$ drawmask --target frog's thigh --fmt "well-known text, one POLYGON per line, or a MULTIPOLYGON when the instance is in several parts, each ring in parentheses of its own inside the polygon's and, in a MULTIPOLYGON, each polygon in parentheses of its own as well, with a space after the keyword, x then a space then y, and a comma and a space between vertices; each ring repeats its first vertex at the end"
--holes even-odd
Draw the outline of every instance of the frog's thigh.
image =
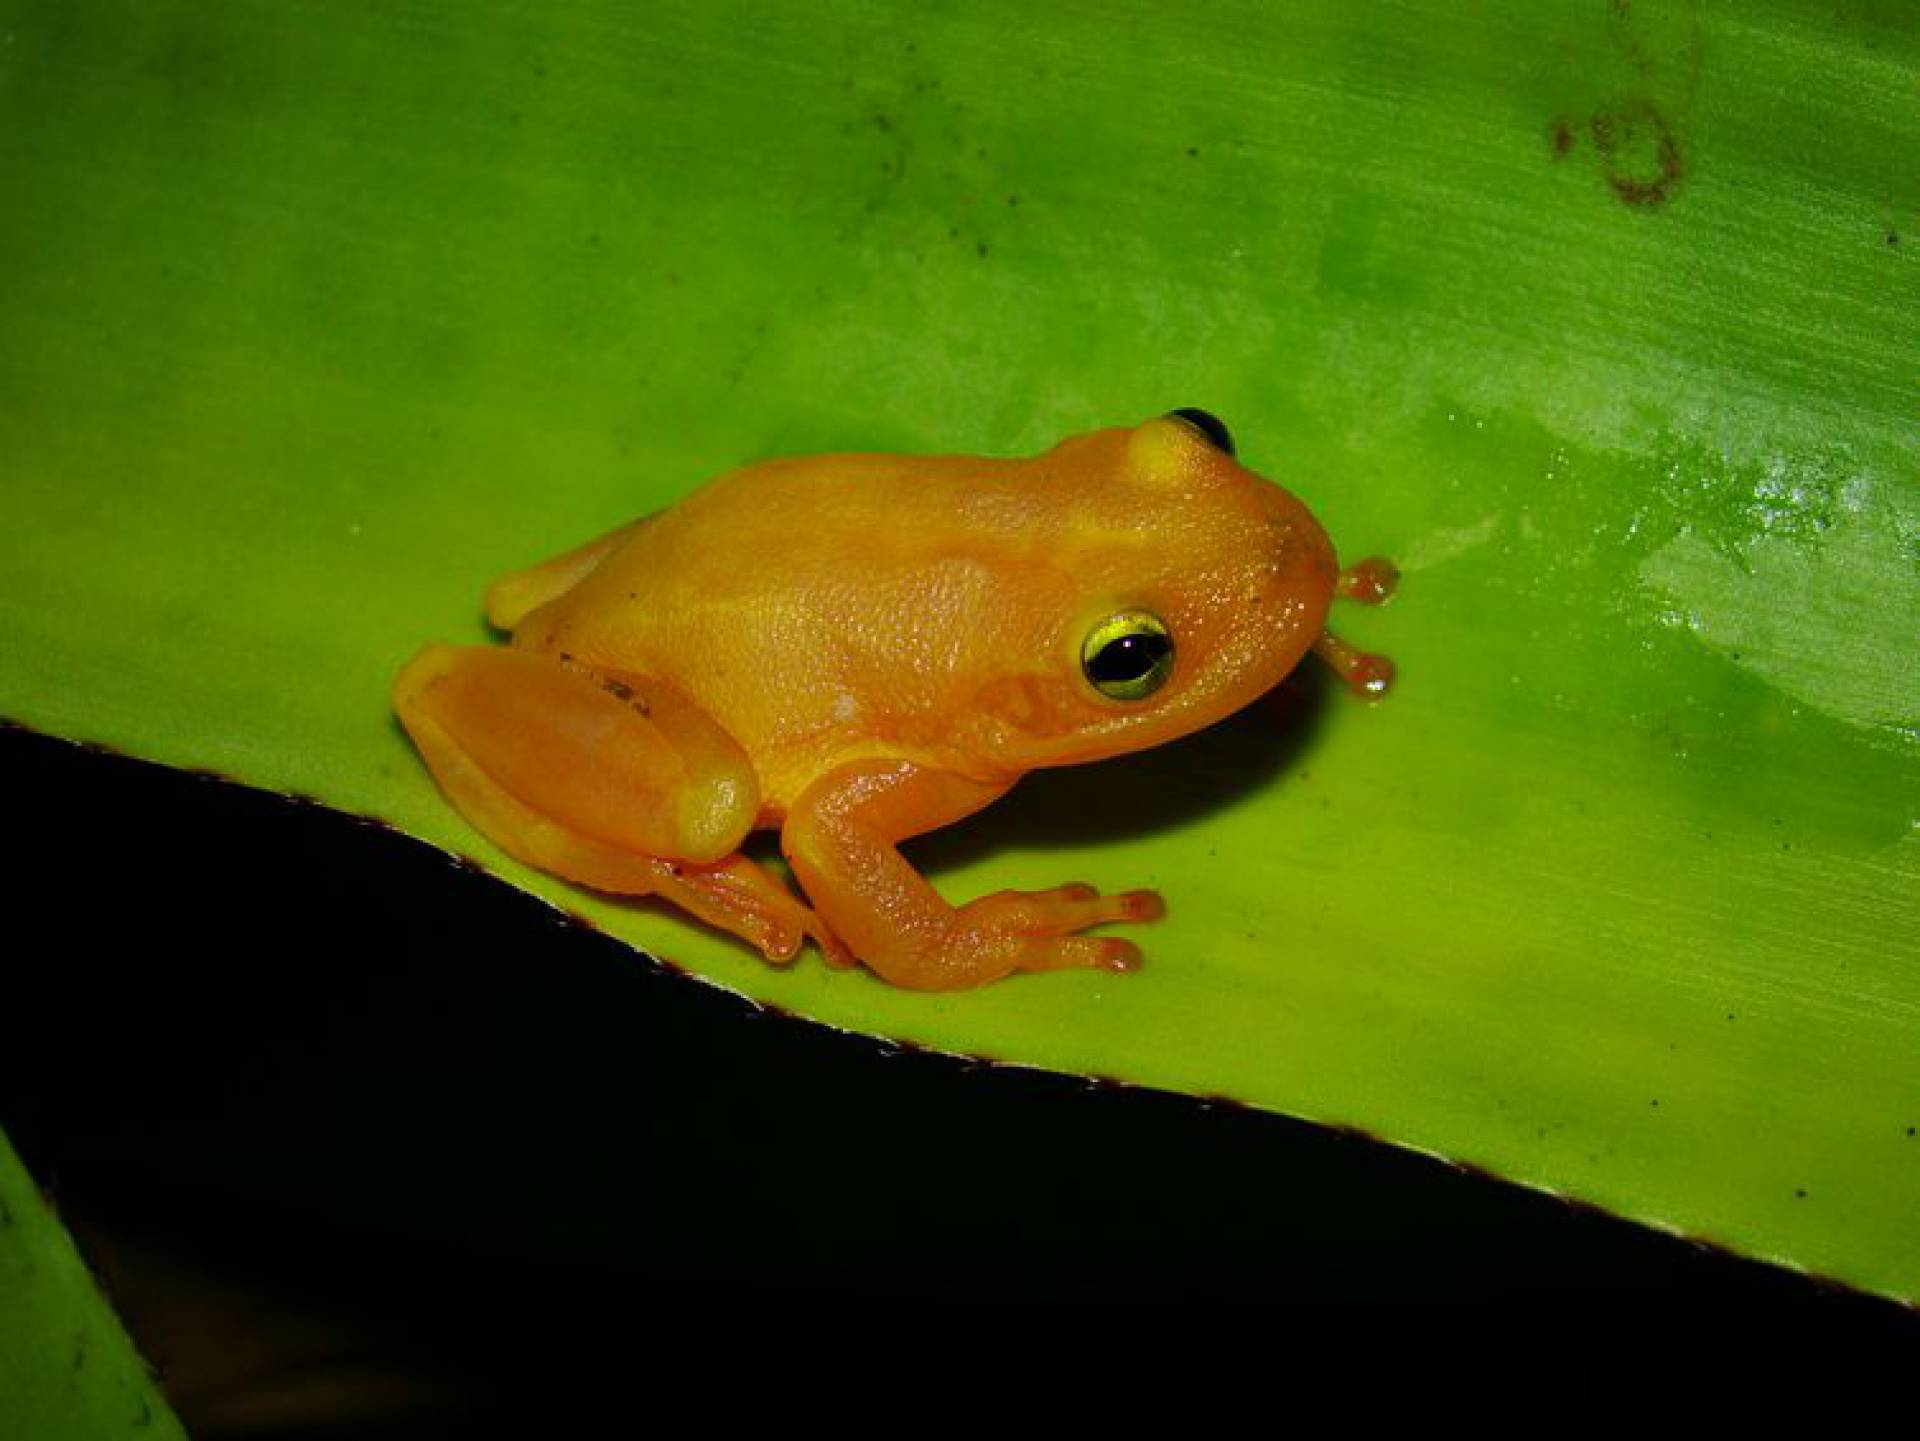
POLYGON ((661 689, 645 703, 646 682, 632 676, 612 684, 529 652, 434 646, 418 655, 396 679, 396 710, 442 788, 474 826, 517 859, 583 885, 619 894, 658 894, 710 924, 743 937, 774 961, 792 958, 806 934, 814 936, 831 957, 843 954, 835 937, 778 880, 735 851, 758 809, 757 784, 743 752, 697 708, 661 689))
POLYGON ((1106 897, 1081 884, 1032 893, 1000 892, 955 909, 899 854, 896 842, 963 818, 1005 793, 1009 786, 979 782, 902 763, 872 763, 845 767, 811 786, 789 813, 782 837, 784 849, 815 910, 861 960, 890 982, 919 989, 952 989, 977 985, 1015 971, 1084 967, 1124 970, 1138 964, 1139 952, 1129 941, 1072 934, 1099 923, 1153 919, 1161 912, 1158 897, 1144 891, 1106 897))
POLYGON ((396 680, 395 707, 436 773, 452 754, 466 763, 449 769, 443 783, 458 802, 480 777, 527 810, 569 832, 619 850, 696 863, 712 863, 737 850, 759 808, 758 782, 744 751, 698 708, 676 697, 655 707, 640 680, 608 681, 535 652, 486 647, 432 646, 411 661, 396 680))

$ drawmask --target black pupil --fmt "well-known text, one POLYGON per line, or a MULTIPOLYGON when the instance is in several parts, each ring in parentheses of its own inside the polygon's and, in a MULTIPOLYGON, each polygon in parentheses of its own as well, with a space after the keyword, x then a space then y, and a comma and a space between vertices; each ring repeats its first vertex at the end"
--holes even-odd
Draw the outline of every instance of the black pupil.
POLYGON ((1183 408, 1172 411, 1171 415, 1184 420, 1202 432, 1214 446, 1229 456, 1236 455, 1236 448, 1230 432, 1224 422, 1209 412, 1196 408, 1183 408))
POLYGON ((1109 642, 1098 651, 1089 667, 1089 675, 1095 682, 1118 683, 1135 682, 1146 676, 1170 652, 1171 644, 1167 637, 1149 632, 1143 632, 1120 637, 1109 642))

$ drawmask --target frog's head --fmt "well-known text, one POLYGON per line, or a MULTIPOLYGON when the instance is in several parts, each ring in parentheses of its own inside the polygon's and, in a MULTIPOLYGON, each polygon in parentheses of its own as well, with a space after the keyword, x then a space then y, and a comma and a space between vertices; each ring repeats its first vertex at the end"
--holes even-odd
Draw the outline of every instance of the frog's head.
POLYGON ((1334 548, 1311 512, 1286 490, 1239 464, 1227 426, 1203 410, 1180 410, 1132 428, 1104 430, 1068 439, 1034 462, 1037 482, 1055 499, 1047 549, 1058 607, 1031 635, 1028 670, 1000 710, 1004 755, 1027 766, 1069 764, 1144 749, 1203 728, 1244 707, 1286 677, 1321 635, 1338 576, 1334 548))

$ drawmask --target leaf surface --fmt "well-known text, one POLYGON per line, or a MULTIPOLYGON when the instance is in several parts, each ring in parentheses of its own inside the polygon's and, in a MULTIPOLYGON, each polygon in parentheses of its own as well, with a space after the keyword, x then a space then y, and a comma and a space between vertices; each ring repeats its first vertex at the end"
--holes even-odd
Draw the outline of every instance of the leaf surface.
POLYGON ((185 1436, 89 1275, 72 1242, 4 1136, 0 1134, 0 1415, 10 1433, 43 1441, 101 1441, 110 1437, 139 1437, 154 1441, 172 1441, 185 1436))
POLYGON ((1905 6, 1508 4, 888 7, 124 4, 0 3, 0 713, 41 729, 316 797, 455 850, 707 979, 832 1025, 963 1052, 1211 1095, 1361 1129, 1746 1252, 1920 1300, 1920 664, 1920 415, 1920 36, 1905 6), (950 895, 1075 881, 1159 887, 1171 905, 1140 975, 1030 977, 965 996, 912 996, 808 958, 785 972, 656 908, 608 903, 520 869, 475 838, 437 795, 386 711, 391 673, 424 640, 479 640, 482 586, 759 456, 850 449, 1032 452, 1068 432, 1197 403, 1229 419, 1246 461, 1304 496, 1348 555, 1393 554, 1407 572, 1402 599, 1341 628, 1401 664, 1399 693, 1368 709, 1306 681, 1208 735, 1119 763, 1034 776, 992 811, 914 848, 950 895))

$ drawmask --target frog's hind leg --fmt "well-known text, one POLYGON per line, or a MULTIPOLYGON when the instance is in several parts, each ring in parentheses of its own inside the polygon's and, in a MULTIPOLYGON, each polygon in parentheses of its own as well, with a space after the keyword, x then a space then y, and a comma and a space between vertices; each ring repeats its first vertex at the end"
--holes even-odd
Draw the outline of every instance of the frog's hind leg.
POLYGON ((608 679, 529 651, 432 646, 415 658, 397 677, 394 698, 399 716, 442 789, 470 822, 508 853, 528 864, 594 889, 633 896, 654 894, 753 944, 771 960, 790 960, 809 934, 836 960, 845 952, 818 919, 775 878, 737 852, 760 805, 757 779, 743 751, 704 713, 669 688, 638 678, 608 679))
POLYGON ((646 524, 651 517, 642 517, 569 551, 538 564, 503 576, 490 585, 485 596, 485 609, 489 623, 502 631, 512 631, 527 614, 570 590, 594 570, 616 546, 646 524))

